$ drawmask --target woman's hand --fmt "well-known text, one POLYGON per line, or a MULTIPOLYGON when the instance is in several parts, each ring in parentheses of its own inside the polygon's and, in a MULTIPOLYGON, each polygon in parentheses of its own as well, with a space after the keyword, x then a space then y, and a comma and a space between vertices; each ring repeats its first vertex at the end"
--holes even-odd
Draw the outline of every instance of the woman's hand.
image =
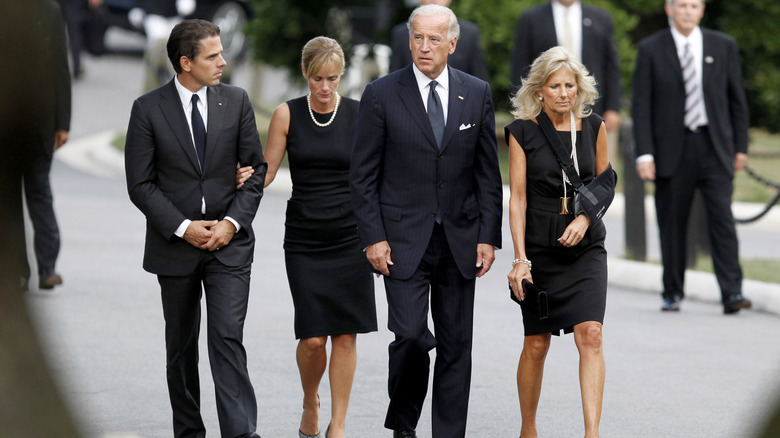
POLYGON ((568 225, 563 234, 557 241, 565 247, 572 247, 580 243, 590 225, 590 221, 585 214, 580 214, 568 225))
POLYGON ((240 189, 248 179, 254 172, 253 167, 249 166, 244 167, 240 167, 240 165, 237 165, 236 179, 237 183, 236 189, 240 189))
POLYGON ((533 283, 529 266, 524 263, 517 263, 511 270, 507 277, 512 291, 517 298, 521 301, 525 299, 525 295, 522 286, 522 281, 524 278, 533 283))

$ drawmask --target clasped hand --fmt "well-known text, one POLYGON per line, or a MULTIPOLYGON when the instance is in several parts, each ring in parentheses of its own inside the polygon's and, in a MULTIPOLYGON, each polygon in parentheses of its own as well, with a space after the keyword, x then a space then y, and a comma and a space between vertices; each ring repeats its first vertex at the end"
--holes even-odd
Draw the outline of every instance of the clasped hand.
POLYGON ((584 236, 590 224, 589 218, 585 214, 580 214, 567 226, 562 235, 557 241, 565 247, 573 247, 580 243, 584 236))
POLYGON ((216 251, 229 244, 236 232, 236 228, 232 222, 223 219, 222 221, 208 220, 192 221, 187 228, 183 237, 187 242, 196 247, 203 250, 216 251))

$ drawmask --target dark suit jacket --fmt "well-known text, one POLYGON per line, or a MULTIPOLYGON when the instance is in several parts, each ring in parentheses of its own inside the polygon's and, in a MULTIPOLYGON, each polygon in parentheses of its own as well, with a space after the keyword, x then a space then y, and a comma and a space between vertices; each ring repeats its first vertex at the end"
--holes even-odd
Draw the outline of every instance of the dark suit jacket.
MULTIPOLYGON (((480 41, 479 30, 476 24, 465 20, 458 20, 460 27, 460 33, 455 52, 448 59, 448 65, 486 81, 490 79, 483 50, 480 41)), ((406 23, 401 23, 392 28, 391 56, 389 70, 391 72, 398 70, 412 63, 411 52, 409 46, 409 33, 406 23)))
MULTIPOLYGON (((685 132, 684 120, 685 92, 681 65, 670 29, 664 29, 640 41, 634 73, 632 107, 633 129, 636 142, 636 155, 650 154, 654 155, 657 177, 670 177, 678 168, 682 151, 685 132)), ((724 33, 702 28, 703 38, 703 90, 710 137, 719 159, 729 174, 733 175, 734 157, 737 152, 747 153, 749 120, 737 45, 734 39, 724 33)))
POLYGON ((241 266, 252 262, 254 235, 251 225, 262 196, 264 177, 267 169, 256 127, 254 113, 246 92, 239 88, 223 84, 208 88, 208 118, 206 155, 204 170, 200 169, 190 132, 177 90, 173 82, 174 78, 171 82, 141 97, 134 102, 128 129, 125 151, 127 184, 131 200, 146 215, 147 223, 144 270, 161 275, 182 276, 191 273, 197 265, 201 251, 175 235, 175 231, 185 219, 196 220, 220 220, 229 215, 242 226, 229 244, 214 254, 220 262, 228 266, 241 266), (253 166, 256 171, 240 190, 236 190, 236 163, 253 166), (201 200, 205 196, 206 214, 201 215, 201 200))
POLYGON ((394 265, 390 267, 391 277, 408 279, 417 268, 431 237, 438 208, 447 239, 459 270, 465 278, 475 278, 476 244, 483 243, 501 246, 502 187, 498 162, 493 105, 489 85, 483 81, 452 68, 448 68, 450 84, 447 123, 439 152, 411 65, 368 84, 361 100, 353 144, 350 181, 360 240, 364 247, 387 239, 391 248, 394 265))
MULTIPOLYGON (((600 97, 593 107, 593 111, 602 116, 606 110, 620 111, 621 103, 621 79, 617 48, 612 19, 607 11, 582 3, 582 62, 596 79, 600 97)), ((526 76, 534 60, 543 52, 558 45, 551 3, 546 3, 526 10, 521 16, 517 25, 511 59, 511 82, 514 89, 519 88, 522 78, 526 76)))

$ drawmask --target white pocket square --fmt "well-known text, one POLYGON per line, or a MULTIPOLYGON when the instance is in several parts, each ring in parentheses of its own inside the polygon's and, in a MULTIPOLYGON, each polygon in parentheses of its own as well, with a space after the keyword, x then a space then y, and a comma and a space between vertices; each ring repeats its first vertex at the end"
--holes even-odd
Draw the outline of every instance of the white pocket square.
POLYGON ((459 128, 460 131, 465 130, 473 127, 475 125, 471 124, 467 124, 469 125, 463 124, 461 124, 459 128))

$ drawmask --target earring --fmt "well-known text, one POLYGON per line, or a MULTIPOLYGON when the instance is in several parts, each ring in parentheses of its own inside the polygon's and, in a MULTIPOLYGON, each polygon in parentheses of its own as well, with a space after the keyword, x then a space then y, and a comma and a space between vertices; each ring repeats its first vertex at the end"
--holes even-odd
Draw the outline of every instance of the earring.
POLYGON ((538 100, 542 101, 543 99, 544 98, 540 95, 538 95, 538 100))

